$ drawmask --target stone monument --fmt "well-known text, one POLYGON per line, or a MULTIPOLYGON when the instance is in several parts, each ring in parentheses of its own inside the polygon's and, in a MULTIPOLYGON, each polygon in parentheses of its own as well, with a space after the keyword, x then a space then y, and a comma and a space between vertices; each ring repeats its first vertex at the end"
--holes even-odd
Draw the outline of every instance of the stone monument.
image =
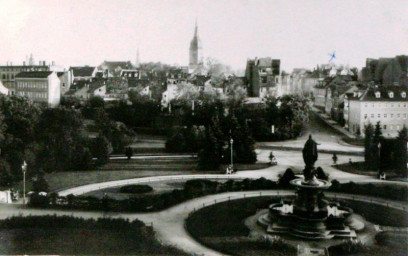
POLYGON ((351 238, 356 237, 356 230, 360 230, 365 226, 362 222, 354 218, 352 209, 341 206, 337 203, 327 201, 324 196, 323 191, 327 189, 331 186, 330 182, 316 178, 314 165, 318 158, 317 144, 310 135, 302 151, 305 164, 304 178, 293 179, 290 184, 296 188, 296 198, 292 201, 283 201, 269 206, 269 213, 263 215, 258 219, 258 223, 265 227, 268 233, 279 234, 289 234, 298 237, 309 239, 328 239, 336 237, 347 238, 351 238))

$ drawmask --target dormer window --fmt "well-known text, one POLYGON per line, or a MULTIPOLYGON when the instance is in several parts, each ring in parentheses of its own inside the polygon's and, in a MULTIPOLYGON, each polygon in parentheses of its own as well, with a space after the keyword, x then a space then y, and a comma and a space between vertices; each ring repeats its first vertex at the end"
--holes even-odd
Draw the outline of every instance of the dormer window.
POLYGON ((401 95, 402 98, 406 98, 406 92, 402 92, 401 95))
POLYGON ((392 98, 394 97, 394 93, 393 92, 389 92, 389 97, 392 98))
POLYGON ((377 91, 376 93, 375 91, 375 96, 376 98, 380 98, 381 97, 381 93, 377 91))

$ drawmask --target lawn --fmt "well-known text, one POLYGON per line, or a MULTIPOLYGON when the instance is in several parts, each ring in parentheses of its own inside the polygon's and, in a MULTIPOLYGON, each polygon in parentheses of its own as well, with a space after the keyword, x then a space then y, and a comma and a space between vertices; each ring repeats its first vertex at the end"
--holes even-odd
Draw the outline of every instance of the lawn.
MULTIPOLYGON (((273 199, 271 196, 267 198, 255 198, 235 200, 214 205, 201 209, 191 215, 186 222, 186 227, 189 233, 195 238, 207 246, 219 251, 229 254, 236 255, 296 255, 290 250, 284 253, 276 248, 271 248, 265 249, 260 241, 251 241, 248 239, 249 229, 245 226, 244 221, 247 217, 255 214, 258 208, 266 208, 273 199)), ((352 208, 358 214, 362 215, 369 221, 376 224, 391 226, 408 226, 408 217, 406 212, 400 210, 396 210, 382 206, 357 201, 347 200, 341 200, 341 204, 352 208)), ((359 256, 368 255, 407 255, 406 238, 407 240, 407 234, 390 234, 376 237, 378 244, 367 248, 367 251, 355 254, 359 256)), ((338 251, 332 251, 332 255, 349 255, 338 251)))
POLYGON ((30 216, 25 218, 17 217, 6 225, 3 224, 7 221, 1 221, 0 236, 0 254, 5 255, 21 255, 25 254, 50 255, 152 255, 188 255, 173 248, 161 245, 156 239, 153 230, 143 224, 133 224, 125 221, 116 228, 117 223, 108 220, 100 225, 88 225, 93 220, 86 220, 69 217, 60 217, 50 216, 34 217, 30 216), (40 222, 41 224, 26 225, 29 222, 40 222), (54 225, 48 225, 47 221, 49 221, 54 225))
MULTIPOLYGON (((196 172, 190 171, 123 171, 104 171, 86 171, 66 172, 62 172, 47 174, 46 173, 45 178, 48 182, 50 191, 58 191, 69 188, 84 185, 95 183, 118 180, 146 177, 154 176, 171 175, 192 174, 196 174, 196 172)), ((22 182, 19 182, 14 188, 22 192, 23 187, 22 182)), ((26 190, 30 191, 31 186, 31 182, 27 182, 27 186, 26 190)))
MULTIPOLYGON (((353 162, 352 164, 348 163, 340 164, 332 166, 343 171, 355 174, 365 175, 369 175, 377 177, 378 175, 378 171, 368 168, 365 162, 353 162)), ((407 178, 402 178, 390 170, 386 170, 387 178, 387 180, 392 180, 403 181, 408 182, 407 178)))

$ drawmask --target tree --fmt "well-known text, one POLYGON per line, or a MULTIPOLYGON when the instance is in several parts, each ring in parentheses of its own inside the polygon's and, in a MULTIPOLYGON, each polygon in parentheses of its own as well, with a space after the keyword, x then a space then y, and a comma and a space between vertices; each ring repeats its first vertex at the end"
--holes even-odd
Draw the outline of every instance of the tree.
POLYGON ((99 108, 103 108, 105 107, 105 103, 102 97, 98 96, 93 96, 89 99, 88 103, 89 105, 92 109, 99 108))
POLYGON ((365 133, 364 142, 365 151, 364 152, 365 159, 365 163, 370 166, 371 166, 372 162, 372 141, 373 131, 373 127, 371 123, 369 123, 369 124, 365 126, 364 133, 365 133))
POLYGON ((41 177, 36 177, 38 178, 34 180, 32 186, 33 191, 37 193, 42 192, 47 192, 49 191, 49 187, 48 183, 45 179, 44 176, 39 176, 41 177))
POLYGON ((97 159, 97 164, 100 165, 106 164, 109 160, 109 156, 112 151, 112 147, 106 137, 102 135, 99 135, 95 140, 93 144, 93 151, 92 149, 93 157, 94 155, 97 159))
POLYGON ((0 159, 0 186, 10 186, 13 180, 12 181, 12 176, 10 171, 10 167, 8 163, 5 159, 0 159))
POLYGON ((217 138, 216 134, 219 133, 217 126, 212 125, 205 128, 205 138, 206 144, 205 142, 203 146, 199 153, 199 168, 206 170, 213 170, 218 168, 221 162, 222 158, 222 150, 223 146, 221 141, 217 138))
POLYGON ((83 122, 82 118, 79 112, 71 109, 59 108, 52 109, 47 109, 43 111, 39 118, 39 122, 36 126, 36 138, 39 145, 39 151, 37 157, 38 163, 38 167, 47 172, 60 171, 65 171, 72 168, 72 164, 75 160, 75 150, 77 145, 83 143, 84 138, 82 134, 83 122))
POLYGON ((401 177, 406 177, 408 176, 407 169, 407 156, 408 152, 407 151, 408 135, 408 131, 406 126, 404 126, 399 132, 397 139, 398 143, 397 160, 397 171, 401 177))
POLYGON ((373 137, 372 141, 373 141, 372 147, 373 165, 373 169, 377 170, 378 169, 379 170, 381 165, 380 144, 381 141, 383 137, 382 135, 382 131, 380 122, 377 122, 375 126, 374 134, 373 137))

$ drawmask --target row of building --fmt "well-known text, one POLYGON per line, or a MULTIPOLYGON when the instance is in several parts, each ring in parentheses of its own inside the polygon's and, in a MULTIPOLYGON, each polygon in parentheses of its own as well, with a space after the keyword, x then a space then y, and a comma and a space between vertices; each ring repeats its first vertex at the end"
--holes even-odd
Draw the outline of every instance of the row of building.
POLYGON ((319 108, 354 134, 363 136, 364 132, 364 127, 370 123, 374 125, 378 122, 380 122, 384 137, 394 137, 398 135, 398 131, 404 126, 408 126, 408 56, 401 55, 393 58, 367 59, 366 64, 358 76, 341 74, 333 77, 320 78, 313 89, 314 106, 319 108))

